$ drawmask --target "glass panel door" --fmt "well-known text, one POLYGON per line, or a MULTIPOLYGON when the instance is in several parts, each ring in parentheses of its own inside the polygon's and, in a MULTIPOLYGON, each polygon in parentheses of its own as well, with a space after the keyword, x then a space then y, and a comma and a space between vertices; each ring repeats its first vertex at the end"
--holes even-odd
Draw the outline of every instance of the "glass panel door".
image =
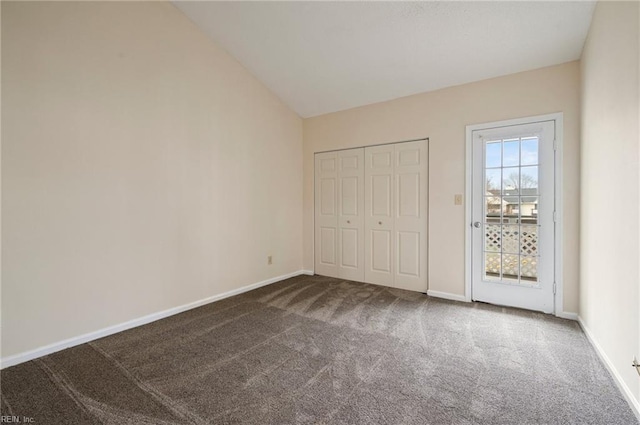
POLYGON ((553 147, 555 121, 546 121, 509 126, 489 128, 472 131, 472 252, 471 263, 472 299, 487 302, 549 312, 553 312, 554 258, 554 242, 555 228, 553 216, 555 207, 555 159, 553 147))

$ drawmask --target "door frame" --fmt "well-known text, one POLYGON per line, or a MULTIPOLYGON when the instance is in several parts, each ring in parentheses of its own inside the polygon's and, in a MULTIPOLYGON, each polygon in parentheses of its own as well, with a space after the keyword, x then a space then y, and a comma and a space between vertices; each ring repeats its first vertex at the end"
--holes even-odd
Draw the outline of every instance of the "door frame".
POLYGON ((563 193, 562 189, 563 133, 563 112, 518 118, 471 125, 466 125, 466 161, 465 170, 466 174, 465 199, 465 298, 468 303, 472 301, 472 216, 473 156, 473 131, 519 125, 545 121, 555 121, 554 153, 554 202, 555 206, 554 249, 554 305, 553 314, 558 317, 573 318, 563 312, 563 240, 564 236, 563 229, 563 193))

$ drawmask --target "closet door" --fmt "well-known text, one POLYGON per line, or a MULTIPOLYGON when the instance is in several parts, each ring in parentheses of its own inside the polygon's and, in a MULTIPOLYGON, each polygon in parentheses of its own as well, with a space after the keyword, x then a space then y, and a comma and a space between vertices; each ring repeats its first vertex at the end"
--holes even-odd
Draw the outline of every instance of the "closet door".
POLYGON ((334 152, 315 154, 315 273, 338 278, 338 154, 334 152))
POLYGON ((356 281, 364 281, 364 148, 338 151, 338 227, 338 277, 356 281))
POLYGON ((394 187, 393 183, 394 173, 394 145, 385 145, 365 148, 365 282, 393 286, 394 282, 394 219, 393 215, 394 205, 394 187))
POLYGON ((428 150, 425 141, 397 143, 394 147, 394 178, 395 193, 393 213, 394 217, 394 287, 421 292, 427 292, 427 236, 428 210, 427 206, 428 198, 428 150))

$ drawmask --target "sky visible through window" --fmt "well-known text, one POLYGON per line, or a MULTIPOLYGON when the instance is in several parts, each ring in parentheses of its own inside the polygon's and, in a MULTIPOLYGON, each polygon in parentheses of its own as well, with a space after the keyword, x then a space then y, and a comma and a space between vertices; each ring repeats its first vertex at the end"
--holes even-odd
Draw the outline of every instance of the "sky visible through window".
POLYGON ((517 188, 528 188, 537 187, 538 175, 538 137, 529 137, 520 139, 508 139, 486 142, 487 189, 500 189, 500 182, 503 181, 502 190, 511 190, 517 188), (500 167, 506 168, 501 172, 500 167))

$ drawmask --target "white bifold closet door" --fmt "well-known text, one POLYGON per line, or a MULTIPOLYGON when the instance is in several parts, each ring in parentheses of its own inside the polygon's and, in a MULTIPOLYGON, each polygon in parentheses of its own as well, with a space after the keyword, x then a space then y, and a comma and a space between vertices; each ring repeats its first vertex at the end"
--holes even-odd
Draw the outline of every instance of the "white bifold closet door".
POLYGON ((315 154, 315 273, 322 275, 395 287, 422 292, 427 291, 427 241, 428 153, 426 141, 416 141, 315 154))
POLYGON ((426 141, 415 141, 365 148, 365 282, 378 284, 423 292, 427 292, 427 249, 428 153, 426 141))
POLYGON ((359 148, 333 152, 316 154, 315 159, 315 246, 315 270, 318 274, 358 281, 364 281, 364 148, 359 148))

